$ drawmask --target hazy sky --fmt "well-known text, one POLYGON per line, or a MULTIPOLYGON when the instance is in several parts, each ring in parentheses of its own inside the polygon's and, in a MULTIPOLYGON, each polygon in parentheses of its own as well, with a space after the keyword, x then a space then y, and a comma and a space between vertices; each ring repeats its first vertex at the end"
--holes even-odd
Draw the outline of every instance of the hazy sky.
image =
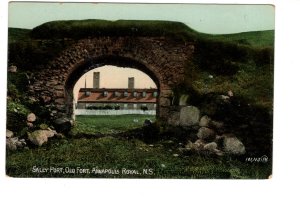
POLYGON ((100 72, 100 88, 127 88, 128 86, 128 77, 134 77, 135 79, 135 88, 157 88, 156 84, 153 81, 148 75, 138 70, 130 68, 114 67, 116 66, 105 65, 107 66, 100 67, 92 70, 83 75, 78 81, 75 85, 74 90, 74 96, 76 101, 78 94, 80 88, 84 87, 85 83, 85 78, 86 80, 86 86, 92 88, 93 86, 93 72, 100 72))
POLYGON ((48 3, 26 2, 11 2, 9 5, 9 27, 29 28, 30 29, 48 21, 59 20, 84 19, 97 19, 116 20, 120 19, 143 20, 161 20, 180 21, 186 24, 192 28, 200 32, 217 34, 220 33, 231 33, 261 30, 267 30, 274 29, 274 14, 275 10, 273 6, 269 5, 218 5, 184 4, 145 4, 99 3, 48 3))

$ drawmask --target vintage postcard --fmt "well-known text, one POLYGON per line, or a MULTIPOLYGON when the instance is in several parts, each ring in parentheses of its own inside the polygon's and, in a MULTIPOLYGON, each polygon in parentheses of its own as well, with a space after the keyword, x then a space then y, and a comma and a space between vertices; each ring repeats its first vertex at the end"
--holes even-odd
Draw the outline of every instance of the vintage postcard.
POLYGON ((13 2, 9 3, 7 83, 6 175, 10 177, 110 178, 185 179, 269 179, 272 175, 273 93, 275 8, 271 5, 195 4, 95 3, 27 2, 13 2))

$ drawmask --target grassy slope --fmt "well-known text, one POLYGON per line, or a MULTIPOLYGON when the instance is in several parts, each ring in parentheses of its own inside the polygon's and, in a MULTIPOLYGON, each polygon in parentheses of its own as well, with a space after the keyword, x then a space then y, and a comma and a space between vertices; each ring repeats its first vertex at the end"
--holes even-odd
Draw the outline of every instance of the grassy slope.
POLYGON ((219 35, 212 35, 211 38, 216 39, 221 41, 234 42, 240 44, 246 45, 250 45, 256 47, 261 47, 274 46, 274 30, 268 30, 266 31, 261 31, 245 32, 233 34, 219 35))
POLYGON ((137 128, 142 127, 145 119, 150 119, 151 121, 155 121, 155 116, 151 115, 109 115, 107 116, 76 116, 76 125, 73 131, 74 134, 78 133, 93 134, 98 133, 107 134, 111 133, 111 134, 123 132, 133 129, 137 128), (134 120, 139 120, 135 123, 134 120))
POLYGON ((235 159, 227 160, 227 158, 214 158, 196 155, 185 156, 180 154, 178 150, 179 144, 172 140, 167 140, 150 143, 151 145, 141 140, 133 139, 106 137, 95 139, 84 139, 86 138, 77 139, 59 140, 57 141, 53 140, 48 144, 39 148, 24 150, 12 153, 8 152, 6 165, 7 169, 7 176, 26 177, 81 177, 134 178, 140 177, 143 178, 234 178, 249 178, 253 179, 258 178, 266 178, 271 174, 270 165, 261 163, 250 163, 241 162, 235 159), (33 166, 45 168, 56 167, 65 169, 66 167, 74 169, 78 168, 90 169, 90 173, 79 174, 79 173, 72 174, 68 173, 32 173, 33 166), (96 174, 92 173, 92 168, 105 169, 116 169, 120 170, 120 174, 116 175, 102 174, 96 174), (140 174, 134 175, 127 175, 121 173, 122 168, 138 170, 140 174), (153 169, 154 173, 153 175, 142 174, 143 169, 153 169), (178 157, 172 154, 178 154, 178 157))

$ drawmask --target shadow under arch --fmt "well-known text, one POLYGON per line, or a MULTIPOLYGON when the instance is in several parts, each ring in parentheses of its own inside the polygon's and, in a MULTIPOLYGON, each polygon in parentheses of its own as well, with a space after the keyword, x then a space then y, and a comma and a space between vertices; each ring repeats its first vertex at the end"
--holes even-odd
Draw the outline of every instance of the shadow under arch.
POLYGON ((70 118, 75 119, 74 112, 73 90, 76 83, 80 78, 83 75, 87 72, 96 68, 105 66, 106 65, 113 65, 119 67, 133 68, 141 71, 148 75, 154 82, 156 84, 158 92, 157 100, 156 105, 157 103, 156 110, 156 116, 159 116, 159 110, 160 86, 161 84, 159 78, 155 75, 153 71, 143 64, 131 58, 124 57, 118 56, 99 56, 101 57, 91 58, 85 59, 83 62, 77 63, 73 70, 69 73, 66 81, 64 85, 65 91, 66 112, 67 116, 72 117, 70 118))

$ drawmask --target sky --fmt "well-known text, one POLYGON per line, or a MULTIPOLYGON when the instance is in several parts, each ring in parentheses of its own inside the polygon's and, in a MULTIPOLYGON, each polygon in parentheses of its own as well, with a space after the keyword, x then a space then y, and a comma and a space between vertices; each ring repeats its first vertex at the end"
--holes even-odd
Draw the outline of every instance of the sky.
POLYGON ((80 88, 85 87, 85 79, 87 88, 92 88, 93 86, 93 73, 96 72, 100 72, 100 88, 127 88, 128 86, 128 77, 134 77, 135 85, 134 83, 135 88, 157 88, 156 84, 153 81, 148 75, 141 71, 136 69, 128 68, 117 67, 115 66, 108 65, 101 67, 91 70, 83 75, 77 82, 74 87, 73 93, 75 102, 77 102, 78 94, 80 88))
MULTIPOLYGON (((25 2, 10 2, 8 13, 8 27, 14 27, 31 29, 48 21, 61 20, 88 19, 94 19, 117 20, 121 19, 134 20, 158 20, 179 21, 184 23, 193 29, 199 32, 215 34, 222 34, 242 32, 274 29, 275 23, 275 11, 274 6, 268 5, 219 5, 213 4, 209 5, 205 4, 140 4, 133 3, 129 4, 123 3, 59 3, 25 2)), ((102 67, 96 71, 100 71, 102 83, 101 87, 109 87, 113 88, 120 87, 127 87, 128 77, 132 76, 135 77, 137 87, 144 88, 155 87, 155 85, 147 75, 134 69, 128 69, 112 67, 104 68, 102 67), (140 82, 138 80, 145 80, 140 82)), ((74 89, 74 96, 76 99, 79 88, 84 87, 84 79, 87 78, 87 87, 92 87, 92 72, 89 72, 79 80, 74 89)))
POLYGON ((160 20, 179 21, 184 23, 194 29, 200 32, 216 34, 244 32, 248 31, 267 30, 274 29, 275 7, 270 5, 226 5, 182 4, 141 4, 109 3, 54 3, 22 2, 9 2, 9 21, 8 23, 9 27, 27 28, 31 29, 41 24, 49 21, 60 20, 87 19, 96 19, 117 20, 121 19, 134 20, 160 20))

